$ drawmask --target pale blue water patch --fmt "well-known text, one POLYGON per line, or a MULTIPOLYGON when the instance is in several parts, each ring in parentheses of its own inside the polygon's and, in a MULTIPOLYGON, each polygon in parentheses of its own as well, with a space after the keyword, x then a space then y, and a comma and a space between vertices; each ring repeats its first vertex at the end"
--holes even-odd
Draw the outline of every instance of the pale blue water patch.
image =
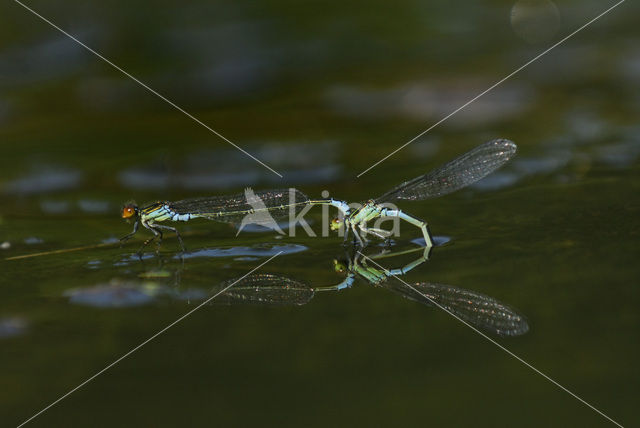
POLYGON ((612 127, 600 113, 592 109, 588 109, 582 106, 578 106, 566 113, 565 118, 565 125, 569 134, 573 136, 572 140, 574 144, 579 143, 592 142, 602 138, 612 127))
POLYGON ((28 237, 24 238, 23 242, 28 245, 33 245, 40 244, 44 242, 43 239, 37 237, 31 236, 33 237, 28 237))
MULTIPOLYGON (((555 169, 560 169, 572 163, 589 166, 595 163, 601 163, 618 168, 627 168, 633 165, 640 156, 640 128, 636 126, 629 126, 625 128, 616 128, 604 120, 596 118, 596 113, 588 114, 581 112, 586 116, 581 116, 574 112, 573 119, 569 120, 568 127, 569 134, 550 140, 542 145, 547 148, 544 160, 540 158, 535 166, 537 170, 532 172, 550 172, 555 169), (582 118, 579 125, 574 127, 571 122, 577 120, 576 115, 582 118)), ((513 167, 522 170, 528 164, 524 160, 518 159, 513 163, 513 167)))
MULTIPOLYGON (((179 188, 198 191, 246 187, 260 182, 275 183, 282 187, 281 179, 268 171, 237 150, 223 149, 219 150, 198 150, 181 159, 175 159, 170 166, 158 160, 146 165, 134 166, 118 172, 118 179, 125 188, 156 190, 160 189, 179 188)), ((266 141, 245 145, 245 149, 264 162, 279 171, 287 177, 287 185, 294 184, 322 183, 334 180, 341 175, 342 168, 336 161, 341 147, 333 141, 303 142, 282 142, 266 141)))
POLYGON ((149 253, 136 254, 138 253, 132 253, 125 256, 120 260, 114 263, 113 262, 113 266, 119 267, 123 266, 127 266, 133 263, 141 262, 139 260, 145 260, 152 259, 156 257, 155 253, 147 252, 149 253))
POLYGON ((53 200, 45 200, 40 202, 40 207, 44 214, 61 214, 68 213, 70 209, 71 204, 67 201, 53 200))
POLYGON ((86 266, 90 269, 100 269, 102 264, 102 261, 100 260, 91 260, 87 262, 86 266))
POLYGON ((203 257, 219 258, 220 257, 237 257, 244 256, 269 257, 282 252, 282 255, 298 253, 308 250, 307 246, 296 244, 282 244, 284 245, 260 246, 254 246, 252 247, 242 246, 226 248, 209 248, 188 252, 183 255, 178 254, 174 256, 175 259, 186 258, 184 259, 203 257))
POLYGON ((156 189, 165 189, 169 187, 169 174, 160 167, 160 168, 152 166, 144 166, 140 167, 134 167, 118 172, 118 180, 125 188, 136 189, 147 189, 151 190, 156 189))
MULTIPOLYGON (((266 226, 261 224, 253 223, 248 223, 242 227, 241 233, 247 232, 250 233, 263 233, 276 230, 275 228, 266 226)), ((277 224, 280 229, 284 231, 287 230, 293 226, 293 222, 278 222, 277 224)), ((316 222, 312 218, 308 219, 305 219, 305 221, 309 226, 313 226, 316 222)), ((281 239, 282 235, 279 234, 274 236, 274 239, 281 239)))
POLYGON ((16 316, 6 317, 0 318, 0 339, 5 339, 22 335, 27 331, 28 322, 24 318, 16 316))
POLYGON ((195 190, 214 189, 221 189, 242 186, 247 183, 254 183, 259 181, 260 174, 255 171, 248 171, 226 172, 221 171, 219 172, 198 172, 175 175, 172 179, 176 187, 195 190))
POLYGON ((42 212, 46 214, 52 214, 57 215, 69 213, 76 206, 81 212, 92 214, 105 214, 112 210, 112 206, 108 201, 88 199, 81 199, 76 202, 72 202, 67 200, 62 200, 46 199, 39 202, 42 212))
POLYGON ((204 300, 209 297, 208 293, 205 290, 197 288, 190 288, 183 290, 175 290, 171 292, 171 297, 176 300, 183 301, 200 301, 204 300))
POLYGON ((470 186, 471 188, 483 191, 493 191, 513 186, 526 177, 543 174, 551 174, 555 172, 561 171, 572 161, 573 157, 572 151, 567 149, 550 149, 545 150, 545 154, 538 156, 527 156, 519 155, 511 163, 470 186))
POLYGON ((627 140, 612 144, 600 147, 596 149, 596 154, 599 160, 608 165, 618 168, 627 168, 633 165, 640 156, 640 139, 634 140, 627 140))
MULTIPOLYGON (((602 50, 597 46, 574 38, 573 43, 558 45, 544 61, 537 61, 536 66, 527 69, 527 75, 530 80, 538 84, 573 85, 583 82, 591 82, 598 77, 602 70, 602 50)), ((532 45, 528 50, 522 49, 512 52, 516 55, 512 60, 514 64, 523 64, 540 53, 540 48, 532 45)))
POLYGON ((319 183, 334 180, 341 175, 343 168, 338 165, 328 165, 306 170, 296 170, 280 169, 281 173, 289 180, 293 183, 302 184, 319 183))
POLYGON ((475 183, 471 186, 472 188, 484 191, 493 191, 504 188, 512 186, 520 180, 521 177, 522 176, 514 172, 504 172, 500 171, 492 174, 475 183))
POLYGON ((78 201, 79 208, 84 212, 94 214, 103 214, 108 212, 111 210, 111 206, 108 201, 100 200, 82 199, 78 201))
POLYGON ((81 171, 51 166, 40 167, 35 171, 23 177, 6 182, 2 187, 3 192, 9 194, 17 194, 26 195, 73 189, 80 185, 84 174, 81 171))
MULTIPOLYGON (((278 245, 261 244, 254 246, 239 246, 224 248, 204 248, 183 253, 179 252, 172 255, 171 257, 176 260, 180 260, 196 258, 232 258, 235 260, 240 257, 253 257, 257 258, 264 257, 269 257, 281 252, 282 255, 300 253, 308 250, 307 246, 296 244, 284 244, 278 245)), ((118 261, 112 264, 113 266, 120 267, 138 263, 142 260, 149 260, 157 257, 156 253, 152 252, 147 252, 140 255, 133 253, 124 256, 118 261)))
POLYGON ((101 243, 106 244, 111 244, 116 243, 120 241, 121 240, 114 236, 112 236, 101 240, 101 243))
POLYGON ((556 5, 551 0, 518 0, 511 9, 510 15, 512 28, 514 32, 528 43, 539 46, 543 43, 549 43, 556 34, 560 27, 561 20, 560 13, 556 5))
POLYGON ((81 288, 76 288, 65 291, 63 295, 68 298, 70 303, 88 306, 104 308, 114 308, 139 306, 151 303, 159 296, 168 292, 165 287, 149 284, 143 284, 132 282, 120 282, 115 280, 110 283, 81 288))
MULTIPOLYGON (((0 56, 0 74, 5 82, 9 82, 13 85, 26 84, 41 81, 51 80, 69 75, 87 64, 92 59, 83 50, 78 47, 77 43, 65 36, 54 32, 50 37, 33 43, 16 46, 11 49, 6 49, 0 56)), ((92 25, 91 30, 74 30, 75 36, 91 44, 91 40, 95 41, 95 30, 92 25)))
MULTIPOLYGON (((325 91, 325 98, 332 109, 341 115, 372 119, 396 116, 418 120, 439 119, 451 113, 469 100, 471 94, 477 94, 483 91, 492 83, 478 78, 461 77, 435 83, 418 81, 400 83, 383 89, 343 85, 332 86, 325 91)), ((523 83, 510 82, 497 87, 487 96, 480 98, 467 108, 452 116, 448 122, 458 127, 465 127, 514 117, 520 115, 535 101, 533 90, 523 83)))
MULTIPOLYGON (((448 236, 433 236, 432 239, 436 247, 438 246, 442 246, 450 242, 451 242, 452 238, 448 236)), ((423 237, 421 238, 417 238, 410 241, 410 242, 415 244, 421 247, 425 247, 426 245, 425 239, 423 237)))

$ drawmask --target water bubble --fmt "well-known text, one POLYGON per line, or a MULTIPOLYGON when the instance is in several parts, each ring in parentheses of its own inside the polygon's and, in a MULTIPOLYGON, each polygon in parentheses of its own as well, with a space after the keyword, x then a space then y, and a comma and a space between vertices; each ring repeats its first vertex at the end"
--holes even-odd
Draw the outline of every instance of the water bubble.
POLYGON ((560 26, 560 14, 558 9, 552 1, 548 0, 518 0, 511 9, 511 24, 515 33, 527 42, 533 44, 541 43, 549 41, 557 32, 560 26))

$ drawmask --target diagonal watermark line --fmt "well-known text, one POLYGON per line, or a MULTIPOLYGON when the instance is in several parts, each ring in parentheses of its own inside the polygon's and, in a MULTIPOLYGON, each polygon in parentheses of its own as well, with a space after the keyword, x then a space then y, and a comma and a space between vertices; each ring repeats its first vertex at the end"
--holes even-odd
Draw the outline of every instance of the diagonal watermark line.
POLYGON ((243 279, 252 273, 268 263, 276 257, 283 253, 280 251, 235 281, 230 284, 214 295, 201 303, 196 307, 185 314, 159 331, 120 357, 78 385, 48 405, 20 424, 18 428, 23 426, 43 413, 82 387, 129 356, 160 335, 192 314, 243 279))
POLYGON ((539 370, 511 351, 506 348, 484 333, 455 314, 436 302, 425 294, 421 292, 398 276, 392 273, 384 267, 372 259, 363 254, 359 250, 359 254, 369 261, 385 271, 388 276, 392 276, 409 288, 426 299, 432 304, 447 313, 477 333, 500 349, 552 383, 565 392, 572 396, 579 401, 590 408, 597 413, 619 427, 624 428, 623 426, 592 405, 544 373, 539 370))
POLYGON ((605 15, 624 2, 626 0, 621 0, 609 8, 574 31, 570 34, 551 46, 497 82, 450 113, 410 140, 405 143, 372 165, 360 173, 355 177, 359 178, 366 173, 413 142, 427 133, 431 130, 457 113, 516 74, 537 60, 587 27, 600 18, 605 15))
POLYGON ((164 96, 141 81, 96 51, 44 17, 18 0, 14 1, 33 14, 74 41, 78 44, 122 73, 179 111, 214 134, 240 151, 281 178, 283 177, 281 174, 248 152, 227 138, 223 135, 206 124, 164 96))

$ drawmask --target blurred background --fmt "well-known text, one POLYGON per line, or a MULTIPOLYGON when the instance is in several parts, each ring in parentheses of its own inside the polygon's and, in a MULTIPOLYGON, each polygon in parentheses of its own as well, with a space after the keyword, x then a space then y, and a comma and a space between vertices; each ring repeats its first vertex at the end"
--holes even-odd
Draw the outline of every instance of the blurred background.
MULTIPOLYGON (((626 2, 359 178, 355 176, 614 4, 600 1, 496 0, 454 4, 445 1, 253 2, 240 0, 211 2, 35 1, 24 3, 282 174, 279 178, 13 1, 0 6, 0 344, 0 420, 15 426, 189 310, 223 282, 241 276, 281 250, 283 254, 261 269, 314 286, 341 282, 331 260, 345 256, 341 238, 282 237, 272 232, 241 233, 226 224, 199 222, 180 224, 188 251, 181 260, 176 240, 168 236, 157 256, 151 249, 140 259, 134 255, 148 231, 120 249, 116 240, 132 229, 118 216, 121 204, 241 192, 248 185, 256 189, 296 187, 315 198, 324 190, 351 203, 374 197, 490 139, 505 137, 518 143, 519 156, 506 167, 468 189, 439 200, 403 204, 401 208, 428 221, 440 243, 429 260, 404 278, 408 282, 433 281, 482 292, 516 308, 529 319, 528 334, 496 340, 623 425, 630 424, 638 397, 638 259, 640 167, 640 34, 637 27, 638 3, 626 2), (5 258, 38 253, 45 255, 15 260, 5 258), (86 246, 91 248, 61 253, 49 252, 86 246)), ((322 293, 303 306, 214 305, 205 307, 33 421, 32 425, 268 425, 291 426, 364 425, 508 426, 605 425, 609 422, 447 315, 361 282, 340 293, 322 293)), ((419 230, 405 226, 397 248, 415 248, 419 230)), ((400 267, 413 259, 409 255, 383 261, 387 267, 400 267)), ((320 210, 309 215, 313 229, 320 233, 320 210)))

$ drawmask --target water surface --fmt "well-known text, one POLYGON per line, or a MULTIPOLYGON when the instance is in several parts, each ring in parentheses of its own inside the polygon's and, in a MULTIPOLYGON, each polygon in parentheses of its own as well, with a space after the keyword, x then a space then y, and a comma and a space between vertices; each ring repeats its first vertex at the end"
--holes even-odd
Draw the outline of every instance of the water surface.
MULTIPOLYGON (((116 2, 81 7, 35 2, 34 8, 283 174, 282 180, 14 4, 1 7, 8 18, 0 32, 0 297, 0 420, 11 426, 21 422, 275 254, 283 252, 258 272, 290 279, 295 304, 241 304, 229 299, 211 302, 34 420, 33 426, 196 425, 324 426, 328 425, 461 426, 606 426, 609 422, 447 314, 358 279, 345 291, 310 294, 305 290, 338 284, 344 279, 332 260, 346 257, 340 237, 281 236, 273 232, 237 232, 231 225, 203 221, 180 224, 188 251, 180 258, 177 241, 168 236, 157 255, 153 247, 136 257, 146 231, 121 248, 116 241, 132 228, 118 217, 118 209, 126 200, 150 201, 294 186, 317 198, 323 190, 348 201, 367 200, 492 138, 507 137, 519 145, 519 156, 502 170, 468 189, 435 201, 401 203, 401 208, 428 221, 434 234, 448 243, 434 248, 429 260, 402 277, 406 281, 445 284, 493 297, 524 315, 530 331, 517 337, 489 336, 625 426, 633 425, 639 383, 638 250, 640 207, 640 54, 636 4, 626 3, 360 178, 355 176, 606 8, 597 1, 556 4, 561 19, 539 33, 511 22, 511 2, 482 2, 453 8, 448 2, 353 3, 171 3, 153 8, 116 2), (90 248, 14 260, 4 258, 75 248, 90 248)), ((395 250, 416 248, 420 231, 404 225, 395 250)), ((379 261, 387 268, 403 267, 417 256, 408 254, 379 261)), ((320 233, 322 221, 319 208, 309 216, 313 229, 320 233)))

